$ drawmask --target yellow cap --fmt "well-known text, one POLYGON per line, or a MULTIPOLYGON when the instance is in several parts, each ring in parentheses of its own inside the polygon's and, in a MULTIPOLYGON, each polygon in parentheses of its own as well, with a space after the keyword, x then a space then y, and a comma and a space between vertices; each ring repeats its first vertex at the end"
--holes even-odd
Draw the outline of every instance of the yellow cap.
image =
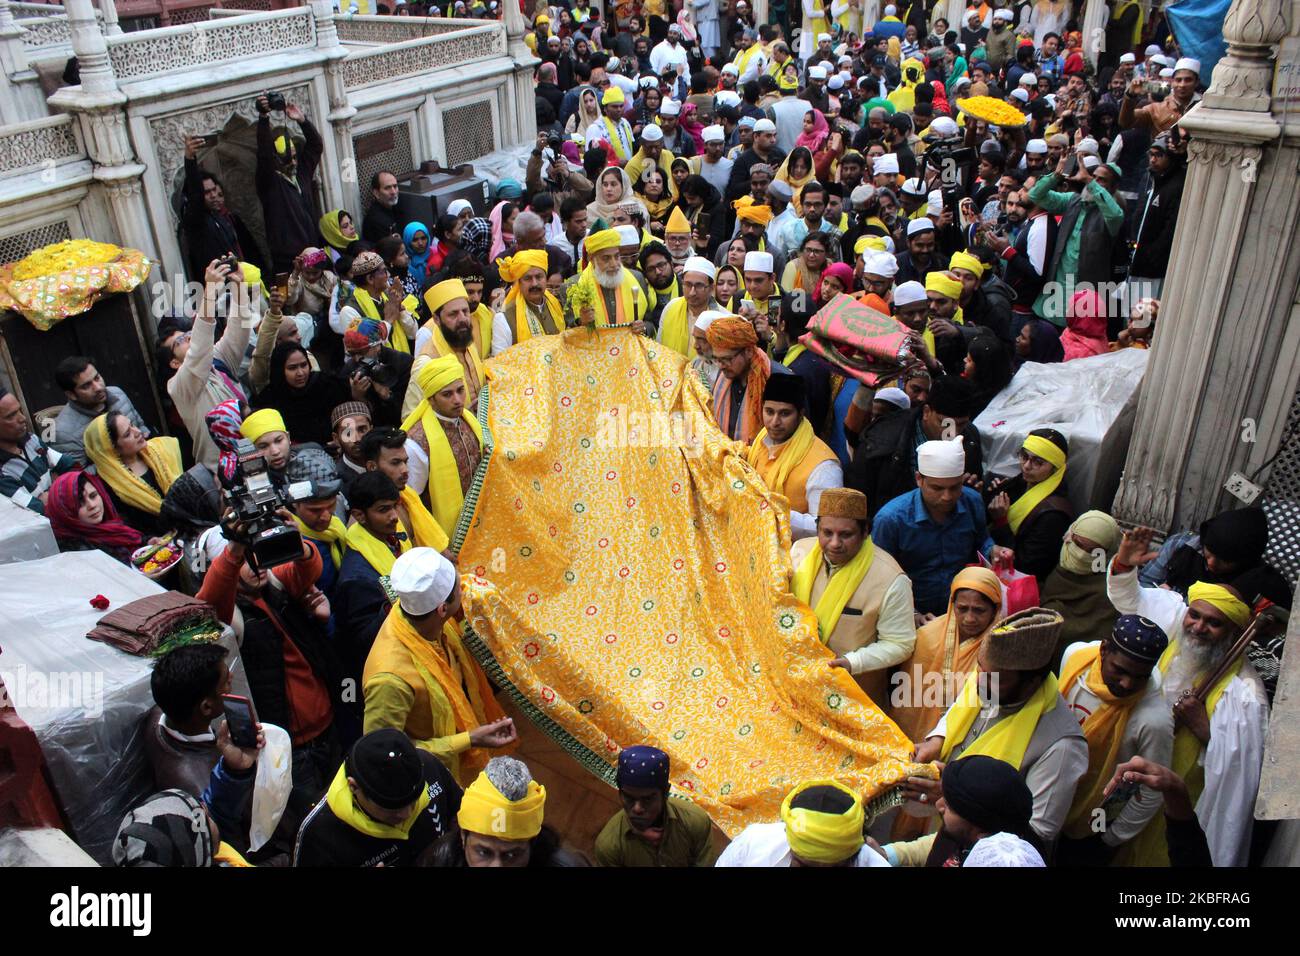
POLYGON ((982 278, 985 268, 981 260, 975 256, 963 251, 957 251, 952 254, 949 265, 949 269, 962 269, 974 273, 977 278, 982 278))
POLYGON ((593 233, 587 236, 584 243, 585 250, 590 254, 612 248, 618 248, 621 244, 621 239, 617 230, 613 228, 607 228, 593 233))
POLYGON ((934 291, 953 299, 959 299, 963 290, 962 283, 957 279, 950 276, 944 272, 929 272, 926 277, 925 287, 927 291, 934 291))
POLYGON ((692 230, 689 222, 678 206, 674 206, 671 214, 665 226, 665 235, 690 234, 692 230))
POLYGON ((428 289, 423 296, 430 313, 436 316, 439 310, 444 306, 455 299, 462 298, 468 302, 468 294, 461 279, 453 278, 439 282, 428 289))
POLYGON ((512 801, 503 796, 488 777, 486 771, 482 771, 472 784, 464 790, 457 816, 457 821, 462 831, 513 841, 530 840, 541 832, 544 817, 546 789, 534 780, 529 782, 526 795, 520 800, 512 801))
POLYGON ((250 414, 243 422, 240 427, 240 432, 243 437, 251 441, 255 442, 265 435, 274 432, 288 432, 286 425, 280 412, 272 408, 266 408, 250 414))

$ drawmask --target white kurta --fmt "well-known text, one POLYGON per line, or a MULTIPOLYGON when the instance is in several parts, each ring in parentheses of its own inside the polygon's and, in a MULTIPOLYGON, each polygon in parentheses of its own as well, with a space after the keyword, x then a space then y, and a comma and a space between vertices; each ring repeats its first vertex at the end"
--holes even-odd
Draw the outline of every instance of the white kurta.
MULTIPOLYGON (((787 837, 784 823, 751 824, 731 842, 716 861, 715 867, 790 867, 792 862, 792 854, 787 837)), ((889 863, 883 856, 864 844, 851 865, 855 867, 889 867, 889 863)))
POLYGON ((657 76, 662 76, 664 70, 670 66, 680 66, 685 71, 689 68, 689 61, 685 47, 680 43, 673 45, 666 39, 654 46, 650 53, 650 61, 653 72, 657 76))
MULTIPOLYGON (((1204 748, 1198 761, 1204 767, 1205 786, 1195 808, 1198 821, 1205 832, 1214 866, 1243 866, 1247 863, 1253 826, 1253 814, 1261 773, 1269 707, 1264 687, 1252 665, 1246 659, 1235 678, 1226 687, 1210 719, 1210 744, 1204 748)), ((1120 575, 1108 569, 1107 592, 1113 606, 1122 614, 1139 614, 1159 625, 1172 640, 1183 636, 1182 623, 1187 607, 1180 594, 1169 589, 1140 587, 1135 569, 1120 575)))

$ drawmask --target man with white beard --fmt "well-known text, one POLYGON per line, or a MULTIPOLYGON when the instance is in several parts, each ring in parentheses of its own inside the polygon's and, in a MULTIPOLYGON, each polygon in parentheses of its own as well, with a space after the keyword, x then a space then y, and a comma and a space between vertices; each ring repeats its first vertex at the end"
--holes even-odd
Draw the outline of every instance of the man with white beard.
POLYGON ((567 318, 576 324, 601 326, 630 325, 636 333, 643 334, 647 328, 645 317, 649 308, 648 299, 635 275, 623 266, 620 252, 621 238, 618 229, 603 229, 586 237, 585 248, 590 263, 582 272, 566 281, 561 297, 567 318), (582 308, 575 316, 568 300, 568 290, 589 272, 595 283, 598 294, 592 306, 582 308))
MULTIPOLYGON (((1124 533, 1123 541, 1107 573, 1108 598, 1120 614, 1139 614, 1160 626, 1171 640, 1159 663, 1164 695, 1171 707, 1176 725, 1172 769, 1185 780, 1200 823, 1205 832, 1215 866, 1245 866, 1248 860, 1255 802, 1261 771, 1269 707, 1263 684, 1244 654, 1208 692, 1204 701, 1193 695, 1197 686, 1218 668, 1250 619, 1252 594, 1243 595, 1224 585, 1197 582, 1189 587, 1187 604, 1175 590, 1139 586, 1137 568, 1156 557, 1150 546, 1154 532, 1148 527, 1124 533)), ((1169 865, 1162 814, 1157 814, 1115 862, 1147 866, 1169 865)))

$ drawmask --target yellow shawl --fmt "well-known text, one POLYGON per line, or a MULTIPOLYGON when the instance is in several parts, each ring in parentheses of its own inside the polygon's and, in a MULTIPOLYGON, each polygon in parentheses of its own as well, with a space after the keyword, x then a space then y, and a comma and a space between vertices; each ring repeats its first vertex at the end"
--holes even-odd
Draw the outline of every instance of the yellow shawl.
MULTIPOLYGON (((452 537, 465 499, 458 468, 445 432, 427 397, 421 402, 402 423, 402 429, 409 431, 416 422, 422 422, 429 453, 428 486, 427 490, 432 514, 447 536, 452 537)), ((462 419, 469 424, 482 449, 483 439, 481 428, 476 418, 467 411, 462 411, 462 419)))
MULTIPOLYGON (((156 515, 161 512, 162 496, 123 464, 109 436, 107 423, 108 415, 97 416, 86 428, 83 436, 86 455, 94 464, 98 473, 120 501, 134 508, 156 515)), ((141 456, 156 480, 164 495, 183 470, 178 440, 170 437, 156 437, 148 440, 141 456)))
POLYGON ((1035 435, 1029 435, 1021 446, 1033 454, 1051 463, 1055 470, 1048 478, 1029 488, 1010 506, 1007 515, 1008 523, 1013 533, 1018 532, 1020 526, 1024 520, 1042 501, 1055 492, 1061 483, 1066 469, 1066 456, 1056 444, 1045 438, 1035 435))
MULTIPOLYGON (((368 317, 377 321, 384 322, 379 305, 369 293, 357 286, 354 290, 354 298, 363 313, 368 317)), ((411 353, 411 345, 400 322, 394 322, 390 330, 390 346, 396 350, 409 354, 411 353)), ((418 301, 412 296, 408 295, 403 301, 402 306, 404 310, 413 312, 418 306, 418 301)), ((386 302, 387 294, 381 294, 380 303, 386 302)))
MULTIPOLYGON (((1042 715, 1054 705, 1059 691, 1058 682, 1055 674, 1049 673, 1035 692, 1012 716, 999 720, 978 737, 961 755, 984 754, 1004 761, 1019 769, 1030 739, 1042 715)), ((973 672, 968 678, 957 700, 947 712, 946 736, 940 756, 941 760, 947 761, 954 747, 965 739, 982 707, 977 690, 980 672, 973 672)))
POLYGON ((421 547, 429 547, 441 552, 449 547, 449 538, 428 510, 419 496, 408 486, 404 486, 400 493, 400 502, 405 508, 410 519, 411 526, 410 533, 414 546, 421 547))
MULTIPOLYGON (((813 445, 815 437, 811 424, 805 415, 801 421, 795 432, 782 446, 777 458, 775 471, 768 474, 766 483, 769 489, 777 494, 786 495, 785 486, 792 471, 801 462, 813 445)), ((769 452, 763 444, 768 429, 763 428, 756 436, 748 451, 747 459, 750 465, 757 468, 769 452)))
MULTIPOLYGON (((594 299, 595 325, 599 327, 629 324, 644 316, 646 309, 646 300, 639 284, 630 271, 624 268, 621 287, 616 294, 616 313, 611 321, 603 294, 597 294, 594 299)), ((596 284, 593 276, 592 282, 600 293, 604 293, 600 286, 596 284)))
POLYGON ((626 162, 630 157, 630 152, 623 144, 619 132, 623 120, 620 120, 618 126, 607 117, 603 115, 602 120, 608 135, 608 140, 619 160, 626 162))
POLYGON ((347 782, 347 768, 345 764, 340 766, 327 792, 326 801, 329 808, 340 821, 360 832, 379 839, 396 840, 407 840, 409 832, 430 801, 427 787, 421 789, 412 813, 402 823, 395 826, 383 823, 372 818, 358 807, 353 794, 347 782))
POLYGON ((661 343, 682 355, 692 359, 697 357, 689 320, 688 303, 683 295, 669 302, 665 307, 661 316, 661 343))
MULTIPOLYGON (((354 523, 347 530, 347 538, 348 546, 362 555, 371 566, 383 577, 390 574, 396 558, 387 544, 374 536, 360 523, 354 523)), ((412 546, 409 536, 399 520, 398 525, 399 543, 400 551, 405 554, 412 546)))
POLYGON ((319 532, 311 528, 295 514, 294 521, 302 536, 311 540, 328 544, 329 552, 335 568, 341 565, 346 549, 348 541, 348 529, 337 516, 332 516, 328 528, 323 532, 319 532))
MULTIPOLYGON (((473 402, 485 379, 485 374, 481 354, 481 318, 476 311, 474 318, 473 328, 474 342, 462 353, 457 351, 450 346, 436 318, 430 320, 425 326, 431 333, 432 339, 422 347, 418 354, 435 358, 452 354, 456 357, 466 372, 466 381, 469 403, 473 402), (475 386, 471 389, 468 376, 472 373, 475 386)), ((486 339, 489 349, 491 340, 491 314, 489 310, 488 332, 486 339)))
MULTIPOLYGON (((874 554, 874 544, 868 535, 856 556, 847 564, 833 571, 827 586, 814 610, 818 621, 820 638, 824 645, 828 642, 849 599, 859 586, 869 570, 874 554)), ((809 605, 813 586, 823 560, 822 548, 818 542, 808 553, 794 574, 791 589, 794 596, 809 605)))
MULTIPOLYGON (((514 302, 514 319, 512 323, 514 335, 514 344, 518 344, 532 337, 548 334, 545 329, 532 315, 528 309, 526 301, 515 285, 507 296, 503 308, 509 316, 508 306, 514 302)), ((565 328, 562 308, 557 298, 547 289, 544 301, 558 333, 565 328)))

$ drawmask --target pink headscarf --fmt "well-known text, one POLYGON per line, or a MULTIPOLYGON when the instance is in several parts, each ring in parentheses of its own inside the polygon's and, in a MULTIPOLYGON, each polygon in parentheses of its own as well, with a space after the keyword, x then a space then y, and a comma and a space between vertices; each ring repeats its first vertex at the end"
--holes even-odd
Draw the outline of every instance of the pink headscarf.
POLYGON ((520 204, 512 200, 502 200, 491 211, 489 217, 491 228, 491 243, 488 262, 494 262, 503 254, 507 245, 502 220, 502 209, 508 202, 516 207, 520 204))
POLYGON ((844 294, 851 294, 854 286, 854 277, 852 268, 844 263, 836 262, 827 266, 819 279, 815 293, 816 302, 821 305, 825 305, 827 297, 823 295, 823 285, 827 277, 833 277, 840 281, 844 294))
POLYGON ((682 108, 678 125, 693 138, 697 154, 704 152, 704 142, 702 137, 703 127, 696 115, 697 111, 696 105, 692 103, 685 103, 682 108))
POLYGON ((1110 349, 1107 337, 1107 308, 1104 300, 1095 290, 1077 291, 1071 298, 1067 312, 1067 329, 1060 335, 1065 361, 1105 353, 1110 349))
POLYGON ((796 145, 806 147, 811 153, 816 153, 826 141, 829 135, 829 126, 823 113, 814 108, 807 111, 813 115, 814 125, 813 133, 801 132, 796 141, 796 145))

